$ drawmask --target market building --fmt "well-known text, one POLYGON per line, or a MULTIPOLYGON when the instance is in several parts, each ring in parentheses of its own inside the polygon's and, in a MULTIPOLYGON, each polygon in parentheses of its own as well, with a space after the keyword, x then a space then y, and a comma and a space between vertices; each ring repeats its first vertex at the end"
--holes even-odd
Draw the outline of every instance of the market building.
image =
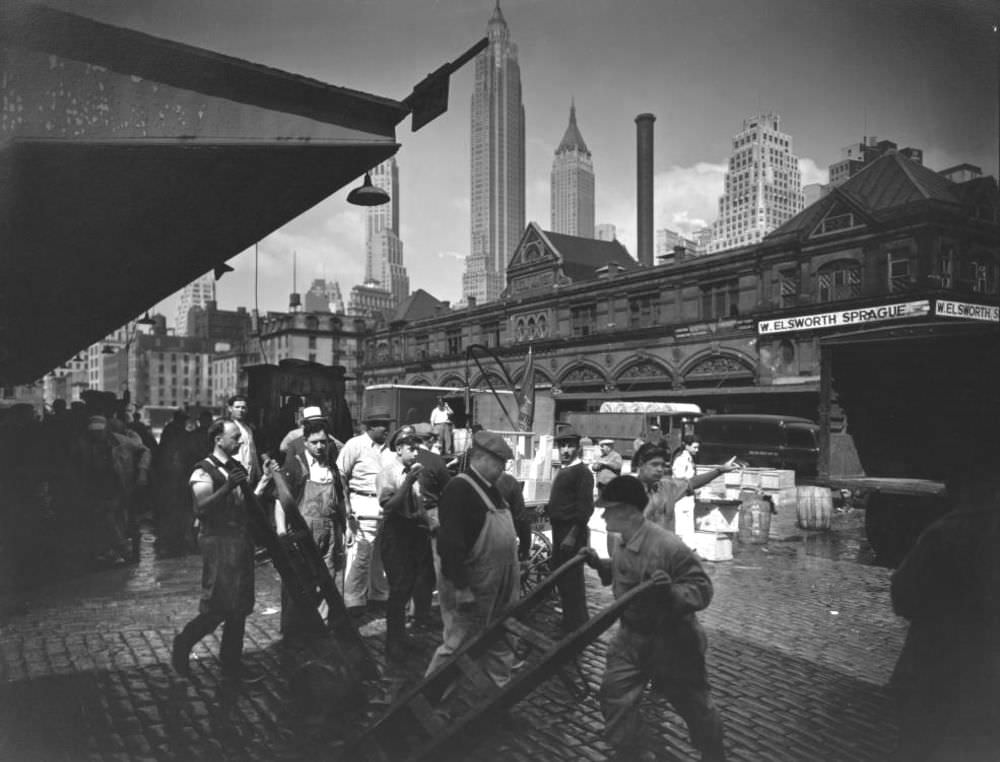
MULTIPOLYGON (((387 325, 366 340, 359 374, 365 382, 453 386, 482 384, 481 373, 467 371, 466 349, 474 343, 492 347, 518 382, 529 346, 534 349, 536 385, 554 396, 557 415, 573 410, 595 410, 606 399, 693 400, 707 411, 797 414, 821 421, 828 437, 847 427, 847 405, 837 401, 838 371, 856 407, 850 425, 865 426, 869 417, 855 390, 859 373, 890 400, 933 398, 939 410, 955 410, 956 399, 975 391, 976 400, 963 403, 967 421, 982 420, 973 410, 996 405, 996 393, 985 388, 992 378, 976 358, 992 363, 999 354, 1000 197, 993 177, 956 183, 896 153, 886 154, 755 244, 693 258, 679 247, 667 263, 643 268, 617 243, 554 234, 529 223, 507 270, 508 286, 499 301, 387 325), (872 339, 881 352, 911 337, 907 377, 868 356, 857 344, 872 339), (930 372, 918 364, 937 366, 933 389, 920 379, 930 372), (895 381, 907 387, 906 395, 890 391, 895 381)), ((910 413, 912 436, 930 437, 923 416, 910 413)))

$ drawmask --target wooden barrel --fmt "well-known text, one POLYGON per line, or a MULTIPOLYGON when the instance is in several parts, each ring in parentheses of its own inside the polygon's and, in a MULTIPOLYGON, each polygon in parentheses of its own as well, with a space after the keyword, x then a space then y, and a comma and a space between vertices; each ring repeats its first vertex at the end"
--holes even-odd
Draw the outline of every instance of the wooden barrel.
POLYGON ((797 503, 797 523, 800 528, 810 530, 827 530, 831 528, 832 516, 832 493, 829 488, 818 486, 799 486, 796 493, 797 503))

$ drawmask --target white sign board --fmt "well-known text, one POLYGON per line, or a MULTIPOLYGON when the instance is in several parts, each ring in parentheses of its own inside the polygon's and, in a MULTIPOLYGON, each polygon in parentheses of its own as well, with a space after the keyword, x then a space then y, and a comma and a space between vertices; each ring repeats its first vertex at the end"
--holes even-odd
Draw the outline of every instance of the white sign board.
POLYGON ((860 325, 871 323, 913 318, 930 314, 930 300, 916 301, 867 307, 862 307, 832 312, 795 316, 758 321, 758 334, 771 334, 860 325))
POLYGON ((935 306, 935 315, 948 317, 993 322, 1000 322, 1000 306, 968 303, 937 299, 935 306))

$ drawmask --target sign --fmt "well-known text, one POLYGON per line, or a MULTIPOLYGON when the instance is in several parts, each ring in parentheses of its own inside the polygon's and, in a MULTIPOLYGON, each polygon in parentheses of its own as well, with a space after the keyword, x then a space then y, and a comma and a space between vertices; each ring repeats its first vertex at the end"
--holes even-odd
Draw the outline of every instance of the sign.
POLYGON ((968 303, 938 299, 935 304, 935 315, 940 316, 992 322, 1000 322, 1000 306, 968 303))
POLYGON ((861 325, 871 323, 907 319, 930 315, 930 300, 916 301, 867 307, 861 307, 833 312, 804 315, 758 321, 758 331, 760 335, 861 325))

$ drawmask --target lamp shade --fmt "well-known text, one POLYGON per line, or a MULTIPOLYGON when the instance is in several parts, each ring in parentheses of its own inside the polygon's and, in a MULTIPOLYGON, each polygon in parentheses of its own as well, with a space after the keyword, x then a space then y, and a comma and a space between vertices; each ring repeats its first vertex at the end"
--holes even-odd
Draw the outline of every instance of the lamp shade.
POLYGON ((348 195, 347 201, 352 204, 362 206, 377 206, 390 202, 390 195, 383 189, 373 185, 371 178, 370 173, 366 172, 362 186, 353 189, 348 195))

